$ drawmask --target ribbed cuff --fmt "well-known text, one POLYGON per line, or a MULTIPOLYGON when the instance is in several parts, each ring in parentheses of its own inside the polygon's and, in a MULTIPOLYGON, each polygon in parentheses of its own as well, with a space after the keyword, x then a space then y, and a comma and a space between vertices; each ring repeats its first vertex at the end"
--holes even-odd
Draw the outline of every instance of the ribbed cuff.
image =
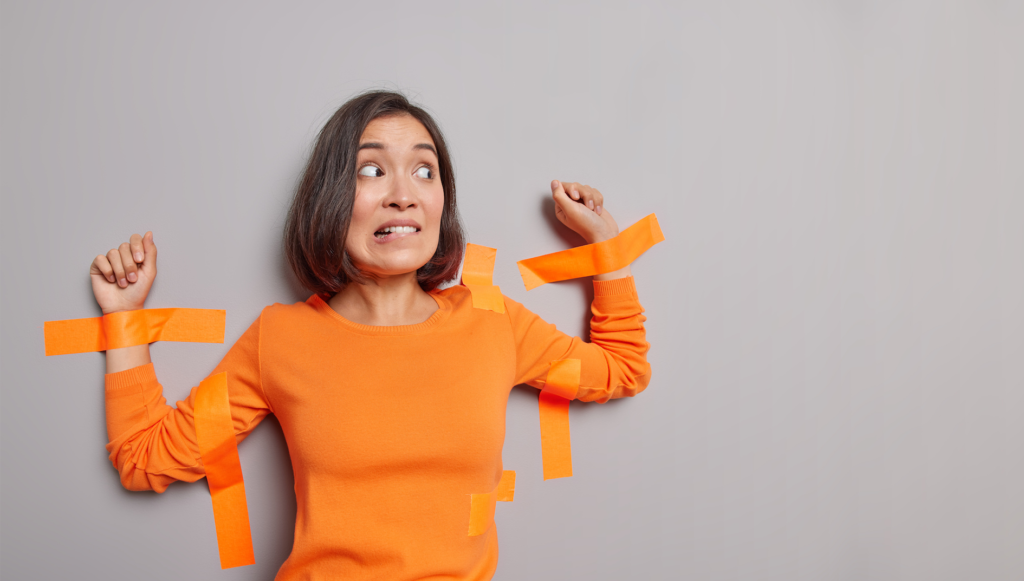
POLYGON ((139 366, 122 371, 110 374, 105 374, 105 383, 107 391, 112 391, 142 385, 148 383, 156 383, 157 379, 153 363, 149 363, 144 365, 139 366))
POLYGON ((622 295, 637 296, 633 276, 629 276, 624 278, 605 281, 593 280, 595 297, 622 295))

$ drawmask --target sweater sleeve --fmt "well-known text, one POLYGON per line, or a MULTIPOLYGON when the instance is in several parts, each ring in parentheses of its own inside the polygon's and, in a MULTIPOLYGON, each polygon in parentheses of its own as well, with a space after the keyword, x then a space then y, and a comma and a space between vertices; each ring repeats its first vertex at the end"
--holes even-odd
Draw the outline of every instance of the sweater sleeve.
MULTIPOLYGON (((122 484, 129 490, 154 490, 162 493, 172 481, 178 480, 193 482, 205 476, 194 425, 193 410, 197 387, 192 389, 187 399, 178 402, 176 408, 167 405, 152 363, 105 376, 105 391, 109 458, 119 472, 122 484)), ((227 386, 236 438, 240 442, 271 410, 262 388, 259 352, 261 319, 256 320, 231 348, 210 375, 227 372, 227 386)))
POLYGON ((505 301, 516 345, 516 383, 525 383, 542 389, 551 362, 563 359, 581 359, 581 379, 577 399, 603 403, 613 398, 630 397, 644 390, 648 384, 651 371, 646 356, 649 346, 645 339, 644 318, 632 277, 608 281, 594 281, 595 296, 591 308, 591 343, 566 335, 518 303, 506 297, 505 301))

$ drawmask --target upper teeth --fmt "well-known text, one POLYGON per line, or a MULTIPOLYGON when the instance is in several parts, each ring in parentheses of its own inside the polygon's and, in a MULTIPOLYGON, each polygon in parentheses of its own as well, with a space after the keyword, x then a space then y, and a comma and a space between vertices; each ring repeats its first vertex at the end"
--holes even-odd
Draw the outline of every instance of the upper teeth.
POLYGON ((415 227, 408 226, 392 226, 380 230, 380 232, 389 233, 410 233, 418 231, 415 227))

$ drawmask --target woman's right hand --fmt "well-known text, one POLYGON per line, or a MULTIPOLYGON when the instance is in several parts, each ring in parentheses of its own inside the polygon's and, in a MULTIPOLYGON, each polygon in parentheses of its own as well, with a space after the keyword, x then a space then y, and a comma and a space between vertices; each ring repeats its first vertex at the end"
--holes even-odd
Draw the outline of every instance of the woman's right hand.
POLYGON ((90 268, 90 275, 94 295, 103 313, 108 314, 116 312, 142 309, 156 275, 157 248, 153 242, 152 232, 147 232, 144 237, 134 233, 128 242, 123 243, 117 248, 112 249, 105 255, 100 255, 95 258, 90 268))

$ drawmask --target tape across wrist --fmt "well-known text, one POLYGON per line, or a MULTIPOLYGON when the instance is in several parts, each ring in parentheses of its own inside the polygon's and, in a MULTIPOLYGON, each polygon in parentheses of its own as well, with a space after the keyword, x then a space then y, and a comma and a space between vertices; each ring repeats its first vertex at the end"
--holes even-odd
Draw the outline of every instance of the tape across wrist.
POLYGON ((609 240, 577 247, 558 252, 518 261, 517 265, 527 290, 531 290, 546 283, 555 282, 613 272, 629 265, 650 248, 665 239, 655 214, 650 214, 609 240))
POLYGON ((51 321, 44 322, 45 351, 47 356, 101 351, 147 344, 158 341, 199 342, 204 343, 224 343, 226 311, 211 309, 162 308, 125 311, 92 318, 51 321))

